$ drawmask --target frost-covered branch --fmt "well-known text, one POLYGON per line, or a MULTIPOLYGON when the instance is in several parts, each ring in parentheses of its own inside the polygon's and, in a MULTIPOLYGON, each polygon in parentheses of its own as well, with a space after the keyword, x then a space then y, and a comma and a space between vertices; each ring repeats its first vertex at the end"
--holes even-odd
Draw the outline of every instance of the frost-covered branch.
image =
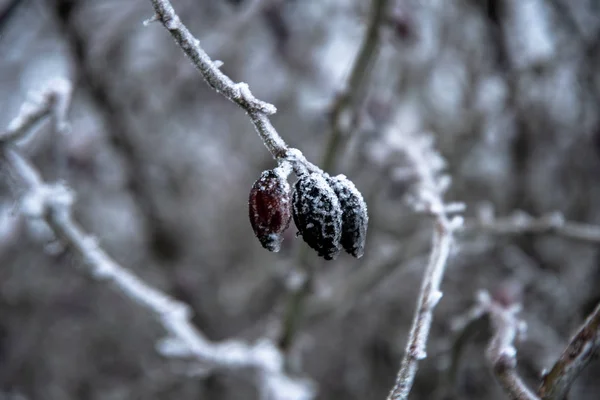
POLYGON ((594 310, 575 334, 562 354, 548 373, 544 375, 542 384, 538 391, 539 394, 543 400, 562 400, 566 397, 572 384, 580 373, 589 363, 594 358, 600 356, 600 304, 598 304, 594 310))
MULTIPOLYGON (((27 191, 22 203, 22 211, 27 217, 44 221, 60 239, 82 258, 91 277, 110 283, 132 300, 153 314, 170 334, 157 348, 164 356, 193 358, 205 368, 226 369, 239 369, 250 368, 256 371, 262 393, 269 399, 311 399, 315 391, 309 382, 285 375, 283 357, 272 342, 266 340, 250 345, 238 340, 229 340, 218 343, 211 342, 190 323, 190 311, 189 307, 147 284, 131 272, 114 261, 100 246, 95 238, 85 232, 72 216, 73 192, 63 184, 46 184, 33 164, 23 156, 15 146, 6 140, 2 142, 2 156, 27 191)), ((11 134, 2 136, 14 140, 27 133, 27 129, 39 120, 53 112, 58 118, 57 126, 64 124, 68 95, 61 101, 36 102, 23 107, 18 117, 9 125, 11 134)), ((62 90, 62 82, 51 86, 41 94, 53 94, 41 98, 56 98, 58 93, 70 93, 62 90)))
POLYGON ((540 400, 525 384, 518 375, 516 371, 517 360, 516 356, 517 352, 514 346, 515 341, 524 334, 526 326, 517 316, 521 309, 520 304, 505 305, 495 301, 492 298, 487 292, 481 292, 478 297, 479 307, 489 316, 492 327, 494 333, 490 341, 486 352, 486 356, 492 368, 497 379, 510 399, 517 400, 540 400))
POLYGON ((155 16, 145 22, 159 21, 170 33, 177 43, 199 71, 210 86, 246 111, 266 147, 277 160, 287 160, 310 171, 321 172, 320 168, 307 161, 298 150, 289 148, 271 123, 269 116, 276 113, 276 107, 255 97, 251 92, 248 84, 242 82, 236 83, 219 69, 219 65, 212 60, 200 46, 200 41, 196 39, 182 22, 171 4, 169 0, 150 0, 155 10, 155 16))
POLYGON ((470 231, 474 230, 487 232, 495 234, 501 234, 516 235, 530 233, 546 233, 558 235, 569 239, 595 243, 600 243, 600 226, 569 221, 559 212, 550 213, 546 215, 536 218, 522 211, 515 211, 511 215, 501 218, 495 218, 492 213, 488 212, 483 213, 479 217, 477 221, 467 223, 464 231, 470 231))
POLYGON ((33 98, 23 104, 17 116, 11 121, 6 129, 0 133, 0 143, 8 143, 23 138, 26 134, 30 132, 35 125, 47 117, 53 117, 55 131, 64 132, 68 127, 66 116, 71 94, 71 83, 62 79, 57 79, 53 81, 43 90, 34 94, 33 98))
POLYGON ((440 176, 440 172, 445 166, 442 158, 432 147, 432 138, 426 135, 421 136, 408 136, 404 150, 414 172, 418 179, 413 201, 415 208, 434 217, 434 225, 431 251, 429 261, 425 269, 424 275, 404 357, 393 388, 388 396, 388 400, 407 399, 413 384, 419 361, 427 357, 426 345, 433 319, 433 311, 442 296, 440 288, 452 245, 454 231, 462 225, 462 218, 458 217, 450 219, 447 213, 461 210, 463 206, 454 204, 444 204, 443 195, 449 184, 449 176, 440 176))
MULTIPOLYGON (((517 352, 514 345, 515 341, 520 340, 525 336, 526 328, 525 322, 519 319, 518 315, 521 310, 521 304, 517 301, 518 296, 505 286, 504 290, 496 292, 493 296, 485 290, 478 291, 475 305, 463 315, 453 320, 453 330, 462 331, 455 345, 459 347, 455 350, 460 352, 460 348, 480 323, 491 324, 492 335, 486 350, 486 358, 496 378, 509 398, 513 400, 540 400, 537 396, 529 389, 516 372, 517 358, 517 352)), ((455 370, 458 366, 454 365, 450 368, 455 370)), ((457 364, 455 359, 452 364, 457 364)))

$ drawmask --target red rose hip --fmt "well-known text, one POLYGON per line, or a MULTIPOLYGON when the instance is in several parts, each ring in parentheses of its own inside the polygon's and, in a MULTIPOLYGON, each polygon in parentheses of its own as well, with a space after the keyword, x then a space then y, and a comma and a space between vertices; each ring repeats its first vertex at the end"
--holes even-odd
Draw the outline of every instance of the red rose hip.
POLYGON ((263 171, 260 178, 253 184, 249 197, 249 216, 252 227, 256 236, 264 248, 275 253, 279 251, 283 238, 282 234, 289 226, 291 218, 290 195, 291 191, 285 175, 282 169, 278 168, 272 170, 263 171))

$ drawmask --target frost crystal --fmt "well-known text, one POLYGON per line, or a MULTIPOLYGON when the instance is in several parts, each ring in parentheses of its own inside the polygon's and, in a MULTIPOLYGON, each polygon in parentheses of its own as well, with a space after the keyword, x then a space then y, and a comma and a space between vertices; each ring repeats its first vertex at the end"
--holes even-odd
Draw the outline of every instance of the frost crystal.
POLYGON ((368 219, 367 206, 361 194, 356 188, 354 184, 343 175, 339 175, 334 177, 328 177, 327 181, 336 194, 343 212, 342 219, 342 229, 341 244, 345 251, 357 258, 361 258, 364 252, 367 231, 368 219))
POLYGON ((342 234, 342 209, 339 201, 334 191, 328 184, 324 177, 316 173, 302 175, 296 183, 293 198, 293 213, 294 221, 305 242, 321 256, 327 260, 335 259, 340 251, 340 242, 342 234))
POLYGON ((279 252, 282 240, 282 233, 288 228, 291 219, 290 200, 290 195, 291 189, 286 179, 287 175, 285 169, 277 168, 277 169, 264 171, 261 176, 254 184, 250 192, 249 201, 249 216, 251 224, 255 234, 264 248, 274 252, 279 252))

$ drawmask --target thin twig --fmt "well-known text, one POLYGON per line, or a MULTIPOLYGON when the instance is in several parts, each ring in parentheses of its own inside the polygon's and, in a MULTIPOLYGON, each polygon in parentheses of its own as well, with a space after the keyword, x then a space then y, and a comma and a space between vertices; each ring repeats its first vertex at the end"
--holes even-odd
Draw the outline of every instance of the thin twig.
POLYGON ((395 385, 388 397, 389 400, 407 399, 413 384, 418 367, 418 362, 426 357, 426 345, 433 319, 433 311, 442 296, 440 287, 453 239, 452 234, 453 228, 444 213, 436 217, 432 243, 432 249, 429 262, 426 267, 415 314, 409 336, 408 342, 395 385))
MULTIPOLYGON (((46 184, 37 169, 13 146, 6 142, 2 142, 2 156, 28 191, 22 203, 22 210, 27 217, 42 220, 74 251, 82 258, 88 268, 88 272, 93 278, 111 283, 132 300, 154 314, 170 335, 158 349, 166 356, 193 358, 208 368, 233 369, 251 368, 257 370, 261 390, 270 398, 290 400, 289 393, 294 393, 294 399, 311 399, 315 392, 308 382, 290 377, 283 372, 283 357, 272 342, 264 340, 252 346, 237 340, 229 340, 219 343, 212 343, 190 323, 190 311, 189 307, 145 283, 139 278, 113 260, 99 245, 96 239, 85 232, 72 217, 73 193, 63 184, 46 184)), ((21 114, 10 124, 11 128, 10 132, 19 132, 22 136, 33 125, 34 118, 27 118, 28 114, 40 119, 50 114, 57 105, 65 104, 55 100, 49 107, 45 102, 34 104, 33 108, 23 107, 21 114)), ((51 93, 54 99, 66 94, 51 86, 45 93, 51 93)), ((12 134, 3 136, 14 140, 19 137, 12 134)), ((62 119, 65 114, 55 113, 56 119, 62 119)), ((65 123, 63 118, 57 125, 65 123)))
POLYGON ((54 117, 55 130, 62 132, 67 129, 66 114, 68 107, 68 100, 71 94, 71 85, 68 81, 61 79, 56 79, 48 85, 46 89, 34 94, 33 98, 23 104, 17 116, 11 121, 6 129, 0 133, 0 143, 8 143, 25 137, 32 129, 36 125, 47 117, 54 117))
POLYGON ((276 109, 273 105, 257 99, 251 92, 246 83, 235 83, 219 69, 201 47, 199 41, 190 32, 175 12, 170 2, 166 0, 151 0, 158 20, 170 33, 181 48, 211 87, 245 110, 252 121, 259 135, 267 148, 276 159, 281 159, 289 157, 289 148, 270 122, 269 115, 276 113, 276 109))
POLYGON ((349 111, 353 115, 356 111, 357 102, 360 98, 379 50, 381 37, 380 32, 381 26, 385 20, 388 0, 372 0, 369 23, 363 41, 351 70, 345 89, 337 98, 331 109, 331 131, 328 142, 325 148, 322 165, 325 170, 329 170, 334 166, 335 158, 338 153, 344 138, 344 134, 349 134, 345 130, 345 121, 354 120, 354 115, 347 116, 349 111))
POLYGON ((398 135, 406 156, 418 180, 416 184, 413 202, 416 210, 425 212, 434 217, 434 225, 430 258, 425 270, 416 309, 403 359, 393 388, 388 396, 388 400, 407 399, 413 384, 420 360, 426 358, 426 345, 433 319, 433 311, 442 296, 440 288, 452 245, 454 232, 462 226, 462 218, 458 216, 450 219, 447 213, 454 212, 460 212, 465 207, 461 204, 444 204, 443 195, 450 183, 450 178, 440 174, 446 163, 433 147, 433 138, 425 134, 421 135, 398 135))
POLYGON ((522 211, 517 211, 506 217, 500 218, 496 218, 492 215, 483 216, 477 221, 466 223, 465 232, 474 231, 482 231, 497 234, 510 234, 545 233, 558 235, 569 239, 594 243, 600 243, 600 226, 570 221, 567 221, 560 212, 555 212, 536 218, 522 211))
MULTIPOLYGON (((342 144, 345 131, 342 126, 345 112, 355 112, 357 101, 368 78, 371 67, 378 53, 380 38, 380 27, 384 19, 386 7, 388 0, 372 0, 371 7, 371 13, 368 26, 363 41, 351 70, 344 92, 338 96, 331 108, 331 130, 322 160, 321 165, 326 172, 333 168, 336 156, 342 144)), ((299 265, 304 268, 305 280, 304 284, 289 292, 284 313, 282 331, 280 340, 281 348, 285 351, 290 349, 301 326, 306 313, 307 301, 312 292, 312 284, 314 280, 315 268, 308 266, 308 252, 304 246, 299 253, 299 265)))
POLYGON ((481 292, 479 296, 479 301, 481 307, 489 317, 494 333, 490 341, 486 352, 486 356, 490 364, 497 379, 510 399, 515 400, 540 400, 526 385, 516 373, 517 357, 516 359, 517 352, 514 346, 515 341, 524 334, 525 328, 525 324, 517 316, 521 309, 520 304, 505 305, 493 300, 487 292, 481 292))
POLYGON ((538 393, 543 400, 562 400, 566 397, 571 386, 581 371, 588 365, 591 360, 600 355, 600 303, 588 317, 584 323, 570 341, 568 345, 560 357, 549 372, 544 375, 542 384, 538 391, 538 393))

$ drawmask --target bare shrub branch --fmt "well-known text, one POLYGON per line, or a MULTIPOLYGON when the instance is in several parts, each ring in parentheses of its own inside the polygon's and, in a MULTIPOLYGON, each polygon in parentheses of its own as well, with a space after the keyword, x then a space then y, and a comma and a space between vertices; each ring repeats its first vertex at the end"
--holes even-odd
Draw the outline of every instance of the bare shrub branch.
POLYGON ((519 320, 517 316, 521 309, 521 305, 517 304, 505 305, 493 300, 491 296, 486 292, 481 292, 478 298, 479 306, 489 317, 494 333, 490 341, 486 352, 486 356, 490 364, 497 379, 508 396, 514 400, 539 400, 537 396, 531 391, 527 387, 518 375, 516 371, 517 361, 516 357, 517 353, 514 343, 518 338, 524 334, 526 326, 523 321, 519 320))
POLYGON ((4 131, 0 133, 0 143, 5 143, 14 141, 22 138, 31 131, 35 125, 47 117, 53 117, 55 130, 62 132, 68 128, 68 123, 66 118, 71 92, 71 83, 62 79, 56 79, 49 84, 46 89, 34 94, 31 99, 23 104, 17 116, 12 120, 4 131))
POLYGON ((250 368, 258 371, 257 377, 261 391, 270 399, 309 399, 313 397, 314 391, 310 382, 289 377, 285 374, 283 357, 272 342, 263 339, 252 346, 238 340, 229 340, 218 343, 211 342, 190 323, 190 311, 189 307, 145 283, 139 278, 113 260, 100 246, 95 238, 85 232, 72 216, 73 192, 63 184, 47 184, 33 165, 7 139, 16 140, 38 121, 54 112, 57 126, 63 126, 70 90, 65 90, 64 82, 60 81, 42 92, 41 98, 47 100, 26 105, 11 124, 8 133, 2 135, 2 155, 28 192, 22 203, 23 213, 30 218, 43 220, 59 238, 83 259, 91 277, 110 283, 132 300, 153 314, 169 333, 169 338, 158 348, 165 356, 194 358, 206 368, 225 369, 239 369, 250 368))
POLYGON ((439 174, 445 166, 443 159, 433 148, 433 138, 427 135, 420 137, 408 135, 406 139, 405 150, 406 155, 418 179, 414 196, 413 203, 416 209, 433 216, 434 222, 432 245, 429 261, 426 267, 404 357, 393 388, 388 396, 388 400, 407 399, 413 384, 420 360, 427 358, 426 345, 433 319, 433 311, 442 296, 440 288, 449 256, 453 238, 454 231, 462 225, 462 218, 457 217, 450 219, 447 212, 463 208, 445 204, 442 196, 450 184, 449 177, 439 174))
POLYGON ((463 316, 456 319, 453 324, 455 330, 463 330, 480 321, 487 321, 491 326, 493 333, 486 350, 486 358, 492 369, 496 378, 509 398, 513 400, 540 400, 537 396, 529 389, 516 372, 517 360, 517 353, 514 343, 525 336, 526 328, 525 322, 519 319, 518 315, 521 310, 521 304, 510 298, 496 299, 484 290, 478 291, 476 304, 463 316))
POLYGON ((327 170, 334 165, 336 156, 343 144, 350 134, 349 129, 345 125, 345 121, 349 121, 354 126, 357 105, 363 93, 365 84, 368 80, 371 71, 378 54, 381 36, 380 30, 386 18, 387 5, 389 0, 372 0, 369 23, 362 43, 350 72, 346 87, 331 106, 331 115, 330 119, 331 129, 322 162, 323 169, 327 170))
POLYGON ((467 231, 474 230, 487 232, 495 234, 501 234, 516 235, 530 233, 545 233, 558 235, 569 239, 595 243, 600 243, 600 226, 570 221, 566 220, 562 213, 558 212, 549 213, 540 217, 536 218, 523 211, 515 211, 509 216, 500 218, 496 218, 492 215, 481 215, 477 221, 469 222, 465 227, 467 231))
MULTIPOLYGON (((238 83, 233 82, 229 77, 220 71, 218 67, 205 52, 201 47, 199 40, 194 37, 176 14, 170 2, 166 0, 151 0, 156 14, 155 19, 160 22, 170 33, 181 48, 211 87, 242 108, 247 112, 259 135, 267 148, 276 159, 291 158, 295 161, 295 155, 290 153, 290 150, 284 141, 270 122, 269 115, 276 113, 276 109, 273 105, 257 99, 251 92, 248 85, 242 82, 238 83)), ((310 169, 319 169, 304 160, 304 164, 310 169)))
POLYGON ((548 373, 544 375, 542 384, 538 391, 539 394, 543 400, 563 400, 567 395, 571 386, 581 372, 589 363, 589 362, 600 354, 600 304, 598 304, 594 310, 572 338, 562 354, 548 373))

